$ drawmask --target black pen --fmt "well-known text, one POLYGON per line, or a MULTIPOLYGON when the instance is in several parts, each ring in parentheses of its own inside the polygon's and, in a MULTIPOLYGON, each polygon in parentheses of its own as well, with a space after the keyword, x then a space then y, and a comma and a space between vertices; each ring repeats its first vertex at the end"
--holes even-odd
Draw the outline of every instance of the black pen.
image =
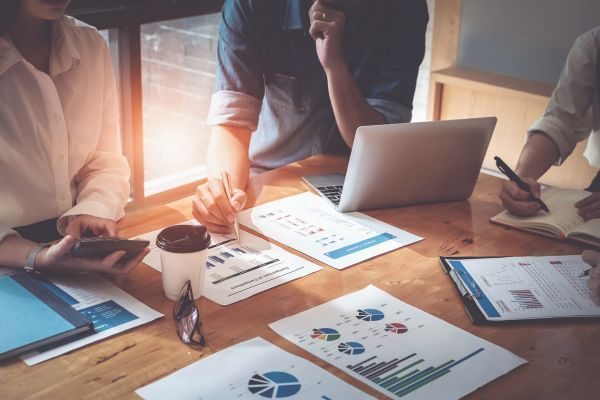
POLYGON ((530 199, 538 203, 545 212, 549 213, 550 211, 546 205, 543 201, 532 194, 531 189, 528 184, 523 181, 500 157, 496 156, 495 155, 494 159, 499 170, 503 173, 512 181, 516 183, 519 188, 529 193, 530 199))

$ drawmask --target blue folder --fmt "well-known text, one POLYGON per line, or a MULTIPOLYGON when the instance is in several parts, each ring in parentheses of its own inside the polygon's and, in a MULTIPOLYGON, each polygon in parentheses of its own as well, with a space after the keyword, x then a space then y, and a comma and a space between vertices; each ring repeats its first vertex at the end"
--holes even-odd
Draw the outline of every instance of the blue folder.
POLYGON ((68 304, 49 290, 34 274, 23 272, 0 276, 0 360, 4 360, 41 347, 64 342, 71 338, 75 339, 93 331, 93 326, 91 322, 68 304))

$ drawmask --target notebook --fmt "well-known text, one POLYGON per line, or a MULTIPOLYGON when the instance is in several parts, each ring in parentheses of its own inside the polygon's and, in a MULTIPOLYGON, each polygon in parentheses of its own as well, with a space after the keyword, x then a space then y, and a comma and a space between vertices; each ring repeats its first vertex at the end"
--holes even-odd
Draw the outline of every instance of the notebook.
POLYGON ((0 276, 0 360, 4 360, 41 347, 77 338, 85 334, 93 332, 93 326, 91 322, 44 286, 43 279, 31 273, 20 272, 13 274, 0 276))
POLYGON ((550 209, 550 213, 541 212, 529 217, 523 217, 512 215, 504 211, 492 218, 492 222, 563 240, 571 240, 585 243, 593 246, 600 247, 600 219, 592 219, 585 222, 577 213, 577 209, 574 205, 579 201, 589 196, 591 192, 554 188, 548 188, 542 192, 542 199, 550 209))
POLYGON ((554 318, 600 318, 600 304, 596 303, 587 284, 589 278, 582 273, 591 267, 583 261, 580 254, 564 256, 492 257, 487 258, 465 257, 440 257, 441 265, 452 280, 460 294, 468 314, 475 324, 511 321, 554 318))

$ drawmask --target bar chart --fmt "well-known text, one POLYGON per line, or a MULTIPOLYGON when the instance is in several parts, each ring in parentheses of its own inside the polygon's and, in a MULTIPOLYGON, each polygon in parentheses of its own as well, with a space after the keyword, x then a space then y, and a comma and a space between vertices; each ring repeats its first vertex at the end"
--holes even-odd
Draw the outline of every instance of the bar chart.
POLYGON ((275 332, 313 354, 391 398, 398 399, 458 399, 486 383, 504 374, 525 362, 510 352, 451 325, 406 303, 373 286, 344 296, 269 325, 275 332))
POLYGON ((348 365, 347 368, 399 397, 402 397, 422 387, 451 372, 451 368, 475 356, 485 349, 481 348, 457 360, 452 359, 435 366, 427 363, 423 358, 421 358, 415 353, 410 354, 402 358, 395 358, 389 361, 379 361, 377 356, 370 357, 354 365, 348 365))

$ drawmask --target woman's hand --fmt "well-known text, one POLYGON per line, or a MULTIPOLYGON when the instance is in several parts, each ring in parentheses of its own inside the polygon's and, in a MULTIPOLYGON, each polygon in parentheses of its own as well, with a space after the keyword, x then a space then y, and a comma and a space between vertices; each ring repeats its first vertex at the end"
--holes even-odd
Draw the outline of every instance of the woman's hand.
POLYGON ((132 258, 125 257, 126 252, 121 250, 112 253, 102 258, 89 258, 75 257, 71 255, 71 249, 78 239, 73 236, 68 235, 58 242, 49 247, 40 251, 36 260, 35 265, 36 269, 41 272, 49 271, 50 272, 101 272, 105 273, 123 275, 127 274, 136 267, 151 250, 147 248, 132 258))
POLYGON ((600 218, 600 192, 595 192, 583 199, 576 203, 575 206, 578 210, 578 213, 585 221, 596 218, 600 218))
POLYGON ((72 236, 75 238, 80 238, 83 236, 89 236, 111 238, 116 238, 118 235, 118 231, 116 222, 112 220, 88 215, 81 215, 71 218, 65 230, 66 235, 72 236))

